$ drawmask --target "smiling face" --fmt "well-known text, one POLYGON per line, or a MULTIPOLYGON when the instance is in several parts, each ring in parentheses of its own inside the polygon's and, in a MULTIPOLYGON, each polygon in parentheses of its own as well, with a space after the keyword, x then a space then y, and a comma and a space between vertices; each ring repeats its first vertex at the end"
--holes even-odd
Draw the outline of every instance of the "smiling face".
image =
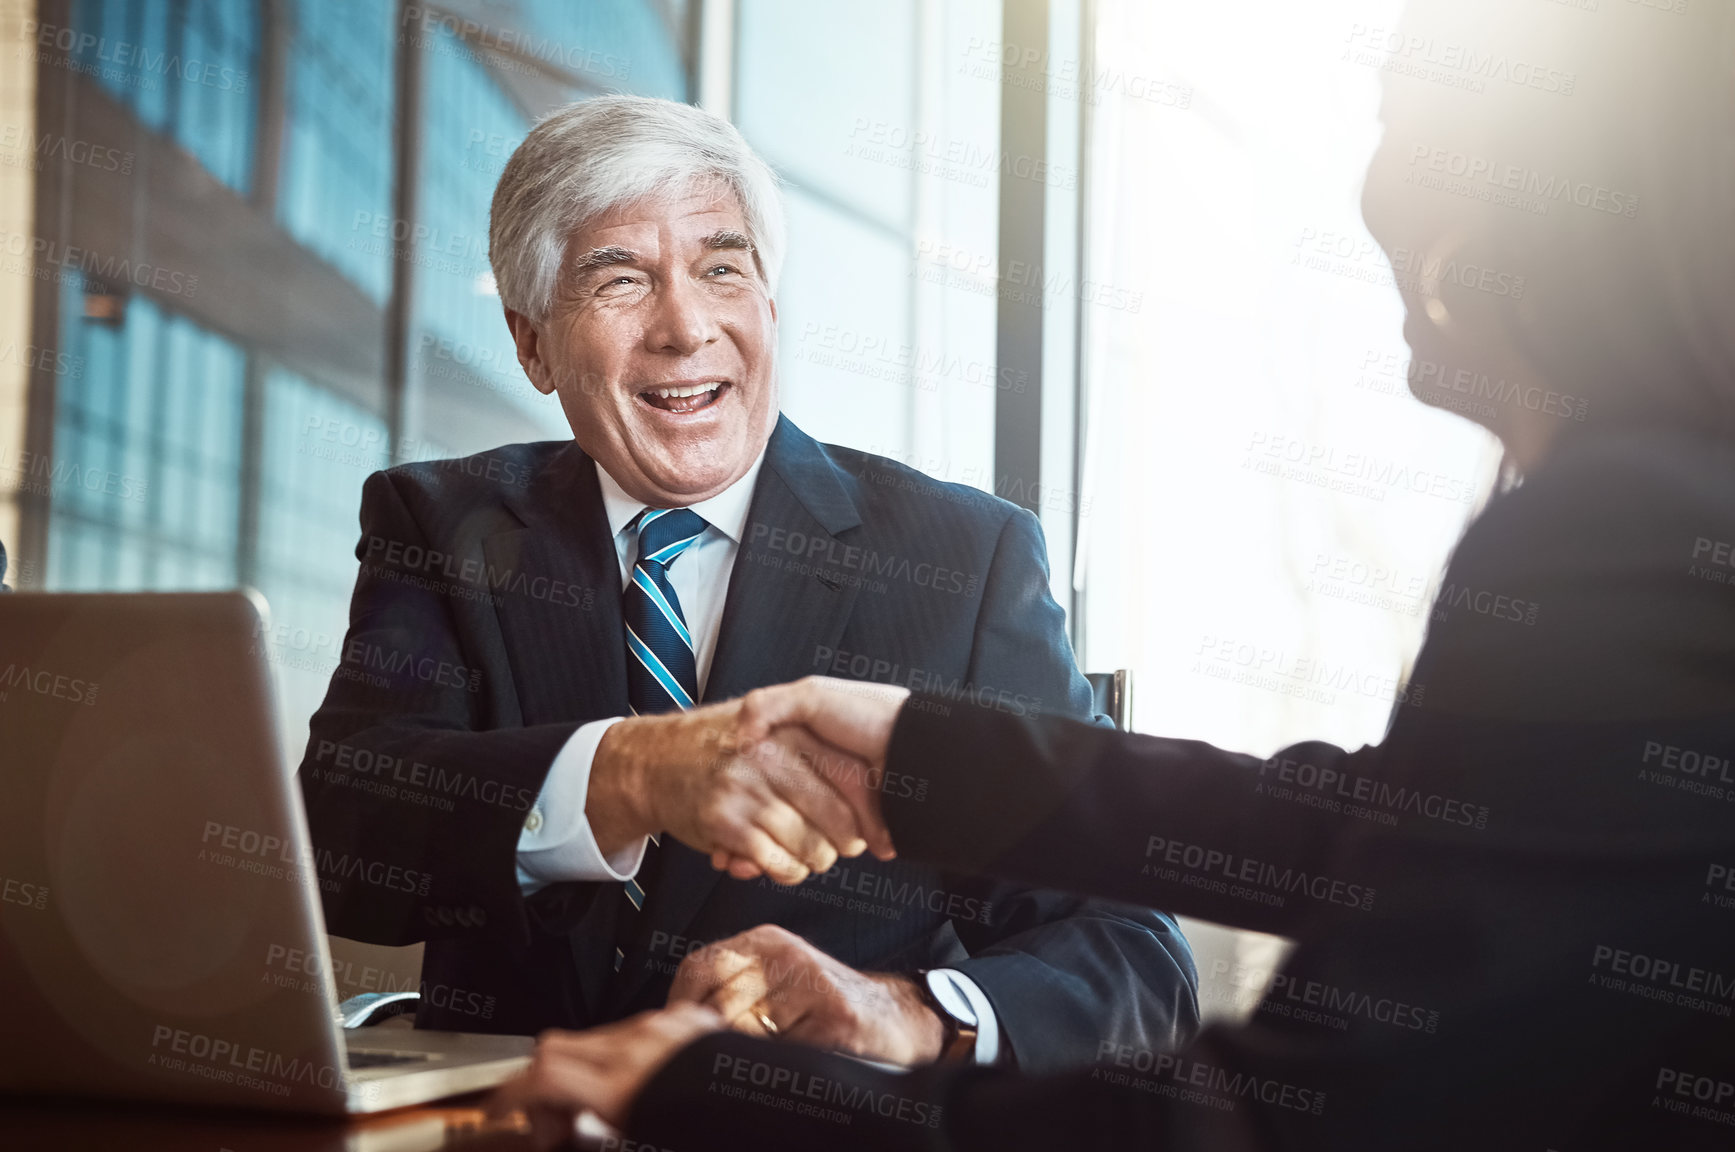
POLYGON ((742 210, 731 192, 703 189, 615 210, 577 230, 569 239, 561 286, 547 322, 538 326, 521 314, 507 310, 520 362, 539 391, 557 393, 579 445, 631 496, 655 507, 685 506, 716 495, 745 474, 764 447, 777 421, 776 308, 752 250, 742 210))

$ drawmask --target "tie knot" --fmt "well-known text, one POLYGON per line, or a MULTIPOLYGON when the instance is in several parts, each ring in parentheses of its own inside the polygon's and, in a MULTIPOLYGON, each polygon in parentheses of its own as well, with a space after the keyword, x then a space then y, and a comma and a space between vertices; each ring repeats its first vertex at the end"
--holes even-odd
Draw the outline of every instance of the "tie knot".
POLYGON ((639 539, 638 560, 640 564, 651 562, 667 567, 698 539, 708 525, 702 516, 686 508, 673 509, 650 509, 641 514, 639 521, 639 539))

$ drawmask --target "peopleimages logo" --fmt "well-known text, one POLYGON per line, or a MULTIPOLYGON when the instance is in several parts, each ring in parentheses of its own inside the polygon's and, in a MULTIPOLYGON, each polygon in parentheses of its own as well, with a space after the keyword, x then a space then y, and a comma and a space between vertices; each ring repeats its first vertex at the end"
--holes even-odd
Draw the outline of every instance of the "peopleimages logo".
POLYGON ((831 869, 812 878, 797 890, 803 894, 821 894, 831 889, 844 896, 846 910, 868 912, 889 919, 901 918, 903 908, 921 908, 953 919, 989 924, 992 912, 992 903, 979 898, 924 885, 906 878, 901 879, 839 861, 831 869), (851 896, 867 897, 866 901, 846 899, 851 896))
POLYGON ((1685 963, 1680 960, 1653 956, 1605 944, 1597 944, 1593 950, 1591 984, 1606 991, 1617 992, 1658 1003, 1663 1003, 1727 1019, 1735 1014, 1735 979, 1730 974, 1685 963))
POLYGON ((1270 782, 1307 791, 1324 798, 1377 809, 1386 817, 1373 822, 1389 825, 1396 825, 1398 815, 1412 815, 1478 830, 1486 828, 1489 816, 1488 807, 1389 782, 1359 773, 1276 755, 1259 763, 1256 794, 1262 794, 1270 782))
MULTIPOLYGON (((151 48, 146 45, 111 39, 88 32, 26 17, 22 24, 23 35, 34 38, 37 49, 47 52, 57 51, 72 57, 75 70, 102 74, 105 79, 118 79, 115 69, 100 69, 99 65, 113 65, 126 73, 172 75, 183 82, 241 94, 246 93, 249 77, 247 71, 151 48)), ((44 63, 61 63, 48 58, 44 63)))
POLYGON ((952 702, 964 702, 1022 717, 1041 713, 1041 699, 1027 694, 975 683, 958 676, 869 656, 863 653, 818 646, 812 666, 823 674, 895 685, 952 702))
POLYGON ((1268 1105, 1316 1115, 1323 1113, 1326 1093, 1238 1070, 1234 1071, 1170 1053, 1159 1053, 1106 1039, 1099 1044, 1093 1077, 1119 1085, 1130 1086, 1229 1111, 1234 1105, 1233 1098, 1252 1099, 1268 1105), (1124 1073, 1113 1072, 1116 1068, 1152 1074, 1154 1081, 1144 1081, 1124 1073), (1177 1090, 1195 1090, 1177 1096, 1177 1090))
POLYGON ((345 645, 338 674, 351 678, 365 678, 368 683, 382 688, 407 677, 440 687, 454 687, 474 693, 480 690, 481 673, 479 669, 407 650, 390 648, 371 643, 359 637, 352 637, 345 645))
POLYGON ((880 552, 875 549, 845 544, 827 536, 776 527, 763 523, 753 523, 749 531, 749 543, 757 548, 785 554, 817 571, 824 572, 820 565, 830 565, 844 575, 897 580, 957 595, 974 595, 979 587, 976 575, 929 561, 880 552))
MULTIPOLYGON (((935 1129, 943 1117, 940 1105, 853 1085, 766 1062, 719 1053, 713 1060, 713 1089, 732 1097, 788 1111, 799 1111, 809 1102, 839 1107, 935 1129), (748 1087, 764 1091, 746 1095, 748 1087)), ((854 1118, 846 1112, 820 1117, 846 1123, 854 1118)))
POLYGON ((1373 888, 1193 844, 1154 835, 1148 838, 1142 874, 1222 894, 1280 907, 1288 894, 1299 894, 1320 902, 1370 911, 1376 893, 1373 888))
POLYGON ((1531 385, 1525 385, 1472 368, 1451 366, 1424 358, 1413 358, 1404 370, 1405 380, 1428 393, 1424 402, 1447 406, 1446 401, 1462 396, 1467 402, 1486 400, 1491 404, 1552 415, 1582 423, 1587 418, 1589 399, 1531 385), (1441 393, 1453 393, 1451 398, 1441 393))
POLYGON ((524 62, 528 60, 606 79, 624 80, 630 77, 631 59, 581 44, 568 44, 522 28, 495 26, 458 15, 440 8, 413 4, 404 6, 399 40, 416 46, 443 47, 463 50, 470 46, 499 53, 507 59, 500 62, 511 70, 528 72, 524 62))
POLYGON ((40 160, 59 160, 100 171, 125 175, 131 173, 135 158, 133 153, 49 132, 39 133, 15 125, 0 125, 0 147, 7 150, 0 163, 40 170, 40 160), (19 153, 26 153, 30 159, 20 158, 19 153))
POLYGON ((1735 543, 1700 536, 1695 538, 1691 554, 1694 561, 1707 563, 1718 567, 1735 569, 1735 543))
POLYGON ((1357 23, 1350 25, 1345 58, 1358 63, 1374 63, 1359 53, 1382 53, 1388 70, 1431 76, 1427 69, 1436 68, 1462 77, 1471 91, 1484 92, 1489 81, 1561 95, 1571 95, 1576 87, 1577 73, 1540 62, 1511 56, 1502 51, 1410 32, 1357 23))
POLYGON ((1481 616, 1531 626, 1536 623, 1540 607, 1537 603, 1482 589, 1478 590, 1448 582, 1435 600, 1433 616, 1436 620, 1445 619, 1451 610, 1462 609, 1481 616))
POLYGON ((193 298, 198 285, 198 277, 147 262, 101 254, 90 249, 67 245, 45 237, 37 237, 0 228, 0 255, 22 258, 28 255, 40 266, 40 270, 23 269, 26 273, 43 279, 51 278, 46 269, 56 267, 113 285, 128 284, 141 288, 150 288, 165 294, 193 298))
POLYGON ((371 886, 425 897, 430 893, 431 874, 385 862, 335 853, 328 848, 306 850, 298 856, 293 844, 278 836, 212 820, 205 821, 198 860, 275 879, 310 881, 316 876, 322 890, 340 892, 345 881, 356 880, 371 886), (312 866, 313 875, 308 874, 308 865, 312 866))
POLYGON ((0 903, 13 904, 36 911, 46 910, 49 892, 45 885, 22 881, 9 877, 0 878, 0 903))
POLYGON ((147 1065, 262 1091, 281 1097, 288 1096, 296 1083, 332 1090, 344 1089, 344 1075, 329 1064, 320 1064, 264 1048, 158 1023, 153 1030, 147 1065))
POLYGON ((1724 1123, 1735 1122, 1735 1117, 1723 1109, 1735 1104, 1735 1084, 1716 1077, 1661 1066, 1654 1087, 1655 1091, 1661 1095, 1678 1097, 1682 1101, 1696 1102, 1700 1107, 1694 1109, 1690 1104, 1669 1109, 1724 1123))
MULTIPOLYGON (((384 795, 387 799, 410 798, 411 792, 423 792, 445 799, 461 799, 520 812, 529 812, 538 794, 537 790, 508 784, 460 770, 428 765, 420 761, 321 738, 316 745, 312 764, 303 769, 315 778, 335 782, 343 777, 363 778, 390 787, 384 795)), ((440 806, 449 811, 454 809, 448 804, 440 806)))
POLYGON ((1410 156, 1411 176, 1424 174, 1463 181, 1466 188, 1478 188, 1487 193, 1501 192, 1531 198, 1545 213, 1549 205, 1563 201, 1604 214, 1631 218, 1638 215, 1640 196, 1563 172, 1546 172, 1480 155, 1424 144, 1412 145, 1410 156))
POLYGON ((1727 784, 1735 785, 1735 762, 1729 755, 1719 755, 1681 747, 1655 740, 1646 740, 1640 762, 1647 765, 1655 763, 1670 771, 1727 784))
POLYGON ((364 568, 370 576, 428 587, 432 591, 456 595, 471 591, 478 597, 508 594, 589 611, 594 604, 594 590, 543 574, 531 574, 508 567, 500 569, 473 557, 461 557, 417 544, 378 536, 368 536, 365 541, 364 568))
POLYGON ((27 665, 9 663, 0 673, 0 701, 6 700, 10 691, 15 689, 70 703, 92 706, 97 702, 99 683, 27 665))
POLYGON ((1260 1011, 1305 1021, 1322 1023, 1345 1030, 1351 1016, 1404 1029, 1432 1034, 1438 1029, 1439 1012, 1387 996, 1380 996, 1279 972, 1274 977, 1259 1006, 1260 1011))
POLYGON ((1708 867, 1705 882, 1706 891, 1701 894, 1701 902, 1725 909, 1735 909, 1735 867, 1722 863, 1710 863, 1708 867))

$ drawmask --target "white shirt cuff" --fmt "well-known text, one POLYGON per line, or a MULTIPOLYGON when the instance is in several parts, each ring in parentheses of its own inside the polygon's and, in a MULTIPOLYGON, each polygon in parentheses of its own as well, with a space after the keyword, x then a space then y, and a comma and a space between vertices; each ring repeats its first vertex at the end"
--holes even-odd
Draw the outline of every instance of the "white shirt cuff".
POLYGON ((934 969, 931 974, 946 976, 957 996, 939 997, 949 1013, 965 1024, 974 1024, 977 1031, 974 1057, 976 1064, 993 1065, 1000 1061, 1000 1032, 992 1003, 976 983, 963 973, 954 969, 934 969))
POLYGON ((521 889, 527 896, 549 883, 561 881, 624 881, 636 874, 643 861, 647 839, 623 849, 611 858, 604 856, 596 842, 585 809, 594 757, 603 734, 622 717, 589 722, 579 727, 557 753, 538 798, 526 818, 517 848, 517 875, 521 889))

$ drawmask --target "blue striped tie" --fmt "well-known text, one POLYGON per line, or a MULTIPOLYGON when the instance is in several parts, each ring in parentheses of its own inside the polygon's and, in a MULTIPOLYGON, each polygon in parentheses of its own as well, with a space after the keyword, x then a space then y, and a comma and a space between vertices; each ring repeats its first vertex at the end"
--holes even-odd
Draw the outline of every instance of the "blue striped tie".
MULTIPOLYGON (((667 570, 689 548, 699 540, 708 524, 691 509, 647 509, 638 519, 638 557, 623 595, 623 613, 626 630, 629 702, 636 716, 693 708, 699 695, 693 641, 667 570)), ((624 882, 625 894, 635 913, 643 909, 648 892, 637 878, 624 882)), ((648 882, 660 840, 653 835, 638 876, 648 882)), ((624 960, 624 950, 616 947, 615 966, 618 971, 624 960)))

